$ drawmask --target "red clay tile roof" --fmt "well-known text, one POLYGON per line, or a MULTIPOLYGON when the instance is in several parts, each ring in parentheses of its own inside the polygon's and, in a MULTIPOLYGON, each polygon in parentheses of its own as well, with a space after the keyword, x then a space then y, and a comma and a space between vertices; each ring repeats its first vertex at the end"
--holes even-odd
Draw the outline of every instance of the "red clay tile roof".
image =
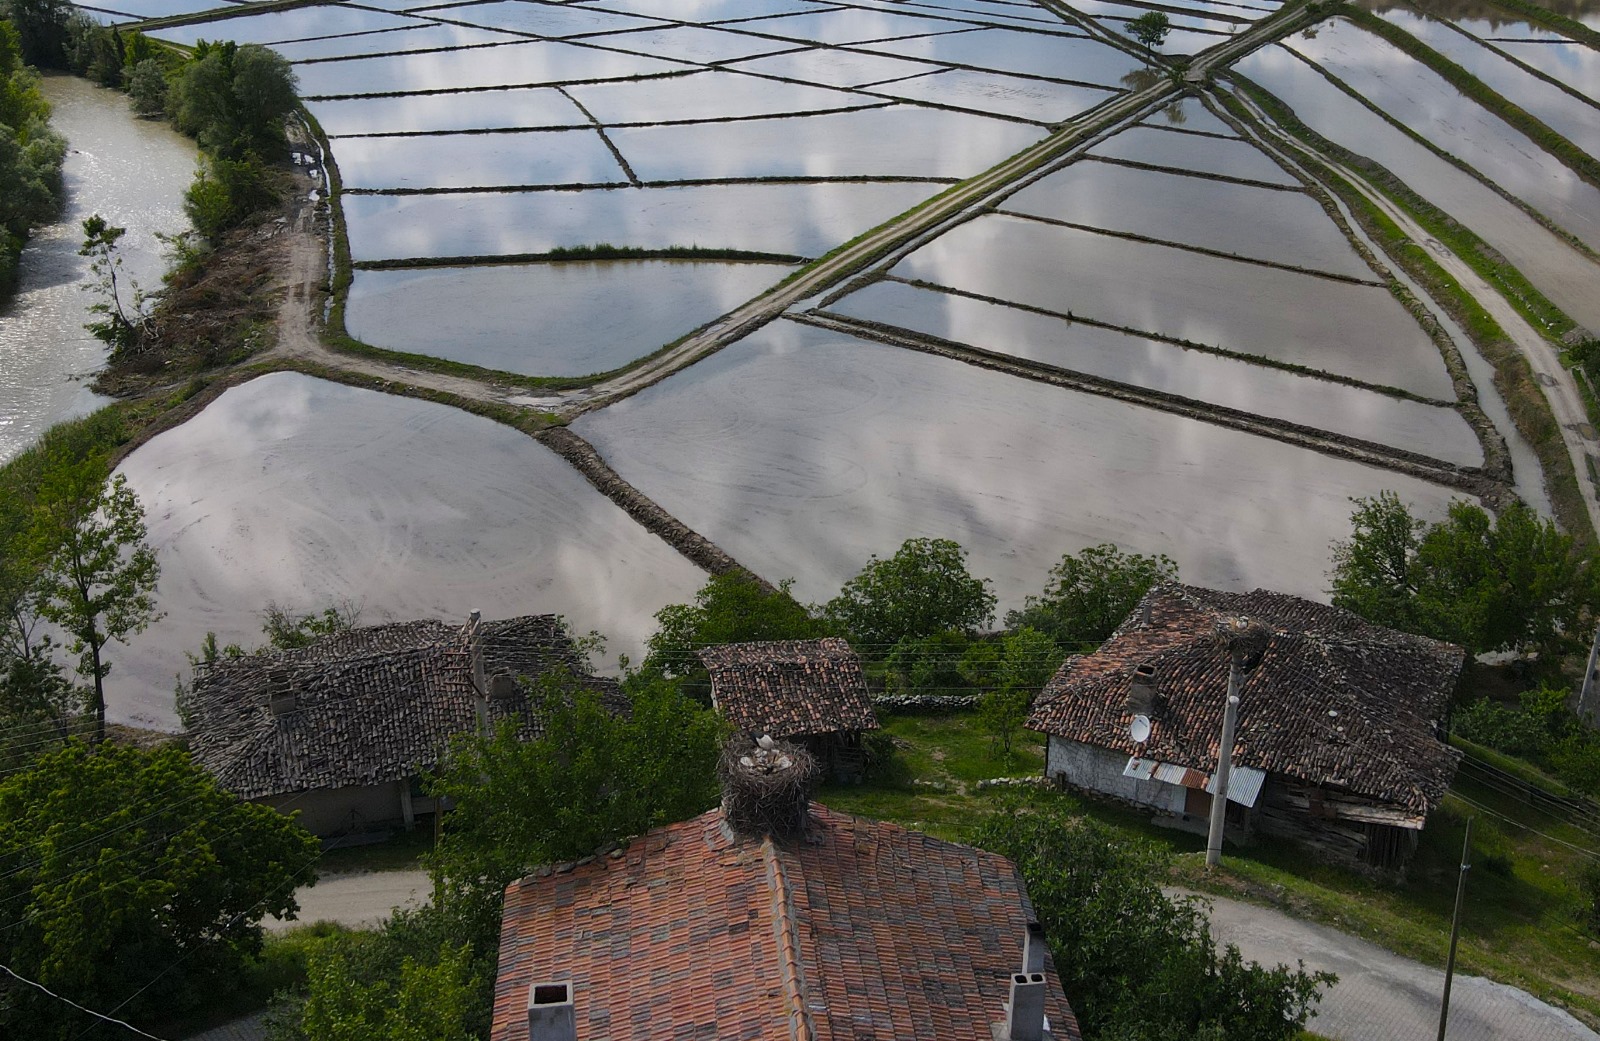
MULTIPOLYGON (((453 736, 474 730, 477 716, 464 628, 432 619, 348 630, 326 636, 302 648, 218 660, 198 670, 194 684, 193 756, 226 788, 246 799, 325 788, 371 785, 409 777, 435 764, 453 736), (280 676, 295 693, 295 710, 276 716, 266 707, 274 673, 280 676)), ((486 675, 538 676, 560 665, 577 671, 581 664, 559 618, 549 614, 484 622, 480 630, 486 675)), ((491 721, 518 717, 530 736, 538 730, 524 696, 490 698, 491 721)), ((583 676, 583 687, 598 691, 615 709, 624 706, 616 681, 583 676)))
POLYGON ((1459 647, 1369 624, 1350 612, 1264 589, 1240 595, 1184 585, 1153 589, 1111 638, 1095 654, 1068 659, 1042 692, 1027 726, 1066 739, 1134 755, 1127 701, 1134 669, 1146 661, 1155 667, 1154 686, 1166 701, 1152 718, 1151 738, 1136 754, 1205 771, 1214 769, 1229 672, 1229 653, 1212 637, 1220 620, 1246 614, 1271 631, 1265 656, 1243 684, 1233 762, 1316 785, 1345 790, 1425 815, 1443 798, 1456 769, 1457 755, 1434 735, 1433 725, 1445 712, 1465 657, 1459 647))
MULTIPOLYGON (((527 988, 535 982, 571 981, 580 1040, 669 1038, 767 1039, 992 1041, 991 1024, 1003 1021, 1011 973, 1021 970, 1025 930, 1034 913, 1015 865, 1002 857, 882 823, 841 814, 812 803, 813 826, 806 838, 790 843, 732 840, 716 811, 647 834, 612 853, 533 875, 507 887, 491 1041, 526 1041, 527 988)), ((1047 1013, 1056 1041, 1082 1038, 1053 967, 1047 960, 1047 1013)))
POLYGON ((790 640, 729 644, 705 648, 698 652, 711 677, 713 702, 739 731, 783 737, 878 729, 859 658, 844 639, 827 638, 807 641, 790 640))

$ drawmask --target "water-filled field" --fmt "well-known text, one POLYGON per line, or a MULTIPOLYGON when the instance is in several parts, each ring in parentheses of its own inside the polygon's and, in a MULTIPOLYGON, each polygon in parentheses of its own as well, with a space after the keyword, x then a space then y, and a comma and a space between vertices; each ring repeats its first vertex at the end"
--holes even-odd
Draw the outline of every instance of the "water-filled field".
POLYGON ((270 602, 305 612, 348 599, 367 623, 427 617, 459 619, 475 608, 490 618, 544 612, 564 614, 579 633, 598 628, 611 638, 610 651, 637 655, 659 606, 689 599, 704 575, 597 492, 559 457, 521 433, 452 408, 283 373, 268 375, 226 392, 196 418, 135 451, 120 468, 145 505, 150 539, 162 565, 160 601, 165 617, 117 657, 118 716, 171 727, 171 684, 207 631, 251 647, 260 641, 260 613, 270 602))
MULTIPOLYGON (((380 0, 277 9, 160 28, 161 40, 233 39, 274 45, 290 60, 341 180, 334 226, 352 261, 343 331, 377 348, 495 371, 511 401, 558 409, 569 399, 530 377, 582 377, 632 366, 694 330, 708 328, 797 271, 1077 122, 1096 129, 952 218, 929 227, 735 341, 571 424, 638 491, 767 579, 795 578, 802 599, 825 599, 867 559, 914 535, 956 538, 1010 608, 1035 591, 1059 556, 1103 541, 1178 559, 1189 582, 1325 595, 1329 542, 1347 535, 1350 498, 1394 489, 1425 517, 1438 516, 1510 428, 1482 361, 1451 373, 1450 322, 1406 293, 1339 204, 1215 102, 1230 81, 1163 95, 1169 59, 1226 44, 1279 9, 1270 0, 1174 0, 1160 5, 1174 28, 1153 54, 1131 40, 1129 21, 1157 8, 1137 0, 1080 0, 1061 9, 1017 0, 490 0, 478 3, 380 0), (1144 90, 1149 103, 1104 117, 1106 108, 1144 90)), ((554 610, 636 656, 658 607, 690 597, 705 575, 527 435, 448 407, 279 373, 236 387, 126 460, 164 561, 163 622, 119 658, 113 715, 168 722, 171 679, 206 632, 251 643, 266 600, 305 611, 350 598, 369 619, 554 610)), ((1574 318, 1600 329, 1600 269, 1538 220, 1585 239, 1600 192, 1389 44, 1336 20, 1247 56, 1238 67, 1321 134, 1382 165, 1488 242, 1574 318), (1390 118, 1340 90, 1331 73, 1390 118)), ((1536 74, 1578 78, 1593 54, 1550 29, 1484 21, 1468 8, 1454 26, 1388 13, 1584 148, 1596 140, 1587 102, 1536 74)), ((1511 435, 1519 488, 1539 487, 1531 452, 1511 435)), ((130 0, 138 16, 186 12, 188 0, 130 0)))

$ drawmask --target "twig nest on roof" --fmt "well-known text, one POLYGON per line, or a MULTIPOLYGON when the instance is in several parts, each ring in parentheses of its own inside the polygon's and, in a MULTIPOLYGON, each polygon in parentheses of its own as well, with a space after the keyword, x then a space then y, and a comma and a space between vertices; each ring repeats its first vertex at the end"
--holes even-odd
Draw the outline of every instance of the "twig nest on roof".
POLYGON ((1245 671, 1253 670, 1260 662, 1266 651, 1271 634, 1267 626, 1253 618, 1241 615, 1220 619, 1217 624, 1216 638, 1221 645, 1227 648, 1234 661, 1245 671))
POLYGON ((780 839, 801 835, 805 830, 811 793, 821 773, 814 756, 802 747, 764 735, 757 739, 742 735, 731 740, 725 748, 719 762, 718 773, 723 785, 722 811, 725 822, 734 833, 745 838, 775 837, 780 839))

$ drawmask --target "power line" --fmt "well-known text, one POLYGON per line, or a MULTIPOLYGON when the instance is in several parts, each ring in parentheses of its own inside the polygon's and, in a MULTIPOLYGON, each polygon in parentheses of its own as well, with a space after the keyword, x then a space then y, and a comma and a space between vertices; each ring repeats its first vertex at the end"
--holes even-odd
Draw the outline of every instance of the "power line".
POLYGON ((0 970, 20 982, 36 989, 55 999, 73 1007, 99 1020, 119 1026, 141 1037, 156 1041, 165 1041, 167 1040, 146 1032, 124 1021, 86 1007, 51 990, 42 984, 21 975, 5 964, 0 963, 0 970))

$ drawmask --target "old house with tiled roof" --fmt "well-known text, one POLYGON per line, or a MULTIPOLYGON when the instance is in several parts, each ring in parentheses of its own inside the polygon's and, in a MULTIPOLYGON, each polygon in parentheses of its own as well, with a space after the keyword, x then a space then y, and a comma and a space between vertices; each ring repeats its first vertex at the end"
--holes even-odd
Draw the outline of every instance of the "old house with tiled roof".
POLYGON ((1230 655, 1218 633, 1233 619, 1246 617, 1266 628, 1266 649, 1241 686, 1227 807, 1230 834, 1257 832, 1299 839, 1338 859, 1386 868, 1404 865, 1429 814, 1446 795, 1459 757, 1438 735, 1465 658, 1459 647, 1369 624, 1347 611, 1267 590, 1241 594, 1173 584, 1153 589, 1097 653, 1067 660, 1037 699, 1028 726, 1049 735, 1046 773, 1062 783, 1126 800, 1178 818, 1208 816, 1229 679, 1230 655))
POLYGON ((453 736, 516 719, 530 736, 538 728, 518 679, 561 669, 611 700, 620 700, 615 681, 581 676, 581 661, 559 618, 539 614, 483 623, 475 617, 464 626, 426 620, 358 628, 325 636, 302 648, 220 659, 197 668, 191 702, 191 747, 194 758, 234 794, 300 815, 301 824, 324 838, 412 824, 417 815, 435 809, 418 785, 419 774, 437 765, 453 736))
POLYGON ((704 648, 698 652, 710 675, 712 703, 737 730, 754 735, 766 734, 802 743, 822 761, 824 770, 841 779, 859 778, 864 766, 861 733, 879 728, 860 659, 845 640, 838 638, 727 644, 704 648))
POLYGON ((725 805, 691 820, 652 831, 608 853, 544 869, 509 886, 505 897, 491 1041, 597 1041, 601 1039, 736 1038, 748 1041, 938 1039, 942 1041, 1076 1041, 1081 1037, 1015 866, 1003 857, 887 824, 841 814, 810 801, 807 785, 784 783, 784 771, 804 768, 809 755, 794 745, 724 758, 725 805), (757 775, 755 792, 733 792, 743 782, 738 770, 757 775))

